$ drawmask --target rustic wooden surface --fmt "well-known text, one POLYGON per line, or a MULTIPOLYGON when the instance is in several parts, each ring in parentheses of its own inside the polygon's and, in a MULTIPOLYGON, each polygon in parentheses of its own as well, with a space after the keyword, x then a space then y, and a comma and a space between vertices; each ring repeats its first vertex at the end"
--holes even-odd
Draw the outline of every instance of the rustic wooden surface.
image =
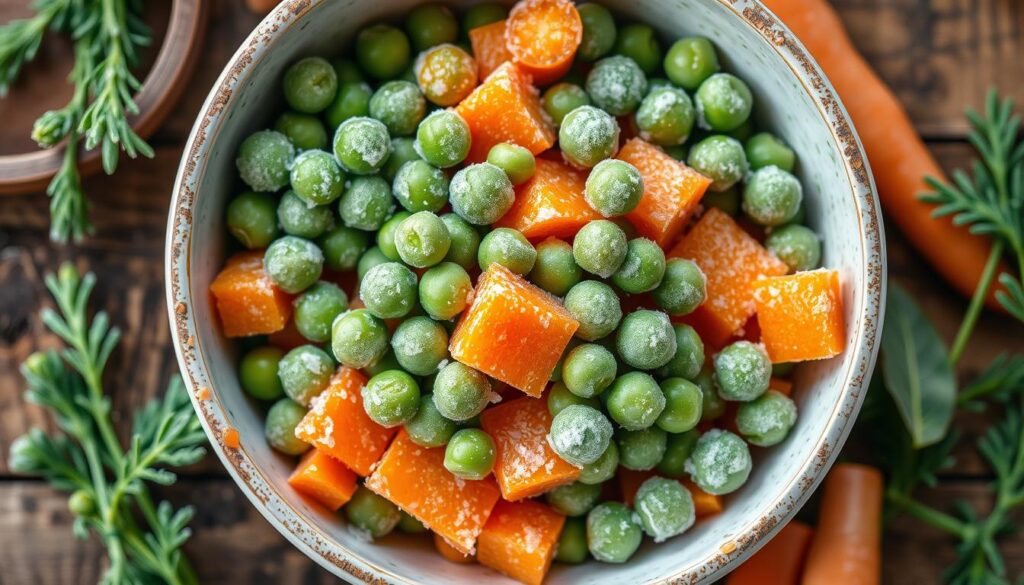
MULTIPOLYGON (((52 422, 37 408, 24 402, 16 365, 33 350, 56 345, 35 316, 46 301, 40 277, 66 259, 100 275, 94 306, 106 309, 126 334, 106 377, 118 411, 126 414, 160 391, 175 368, 164 305, 162 255, 166 208, 182 146, 201 103, 226 60, 257 21, 237 0, 214 0, 204 56, 180 106, 152 141, 157 153, 155 160, 123 161, 116 177, 95 177, 85 182, 93 203, 94 237, 71 249, 49 243, 47 200, 43 194, 0 200, 0 584, 94 583, 102 567, 102 552, 96 541, 80 541, 73 538, 64 499, 36 478, 16 475, 7 468, 6 455, 11 441, 31 427, 52 428, 52 422)), ((965 104, 980 104, 986 88, 992 85, 1024 104, 1024 5, 1018 0, 834 0, 860 49, 895 90, 946 169, 965 165, 973 154, 963 139, 965 125, 961 112, 965 104)), ((249 505, 214 459, 210 459, 186 471, 178 485, 163 494, 179 502, 190 502, 199 509, 188 551, 205 583, 331 583, 331 577, 286 543, 249 505)), ((952 545, 940 534, 910 519, 901 519, 885 534, 885 583, 938 583, 940 570, 952 560, 952 545)), ((966 303, 929 271, 920 257, 891 228, 888 237, 891 278, 911 290, 948 338, 952 337, 966 303)), ((958 453, 958 464, 941 487, 923 498, 941 507, 961 498, 984 510, 989 492, 987 471, 967 440, 958 453)), ((1023 329, 1007 327, 1004 319, 986 314, 963 362, 967 371, 977 371, 1001 351, 1022 348, 1023 329)), ((1024 534, 1008 539, 1003 549, 1013 575, 1024 572, 1024 534)), ((989 420, 983 413, 958 420, 969 440, 985 428, 989 420)), ((0 0, 0 15, 10 14, 26 0, 0 0)))

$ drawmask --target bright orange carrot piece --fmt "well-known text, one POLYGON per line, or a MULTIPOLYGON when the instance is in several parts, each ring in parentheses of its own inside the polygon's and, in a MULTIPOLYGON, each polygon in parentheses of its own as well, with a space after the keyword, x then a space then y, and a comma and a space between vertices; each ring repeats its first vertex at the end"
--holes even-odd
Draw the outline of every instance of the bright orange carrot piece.
POLYGON ((565 517, 544 504, 535 501, 527 500, 520 502, 499 501, 479 537, 477 559, 482 564, 527 585, 541 585, 554 557, 565 517))
POLYGON ((542 85, 550 83, 563 76, 569 69, 582 39, 583 25, 578 11, 570 0, 522 0, 513 7, 508 17, 505 35, 507 49, 517 64, 533 77, 536 83, 542 85))
POLYGON ((671 157, 659 148, 639 138, 634 138, 627 141, 619 152, 617 158, 633 165, 639 170, 644 181, 644 194, 636 208, 626 216, 641 235, 654 241, 665 249, 675 240, 710 184, 711 180, 671 157))
POLYGON ((503 63, 511 61, 512 57, 506 47, 505 39, 506 21, 502 20, 472 29, 468 33, 474 57, 477 63, 480 79, 485 79, 503 63))
POLYGON ((485 160, 489 151, 494 145, 505 142, 516 144, 525 148, 536 154, 545 151, 553 145, 556 137, 553 128, 543 112, 538 92, 530 83, 529 77, 509 62, 499 66, 489 77, 455 108, 471 129, 471 146, 467 162, 479 162, 485 160))
POLYGON ((215 299, 224 334, 228 337, 240 337, 273 333, 285 327, 291 315, 291 296, 275 287, 264 272, 262 251, 240 253, 231 257, 210 286, 210 290, 215 299))
POLYGON ((881 510, 884 485, 880 472, 874 468, 855 464, 837 464, 826 477, 818 523, 804 569, 802 585, 829 585, 839 583, 846 585, 878 585, 880 581, 881 510))
POLYGON ((512 207, 495 225, 501 227, 508 227, 518 230, 527 238, 533 240, 551 237, 570 239, 585 225, 591 221, 602 217, 587 204, 584 195, 586 174, 563 163, 538 158, 533 178, 516 188, 516 198, 512 207))
POLYGON ((550 375, 577 328, 578 323, 556 298, 494 262, 479 279, 472 305, 463 315, 450 341, 450 351, 453 358, 535 397, 540 396, 547 384, 550 375))
POLYGON ((731 217, 717 209, 708 210, 692 229, 668 255, 690 259, 701 267, 707 279, 707 301, 684 320, 696 328, 704 341, 714 347, 719 347, 746 323, 755 312, 755 307, 751 285, 761 277, 781 275, 788 271, 787 267, 744 231, 731 217))
POLYGON ((367 381, 366 376, 357 370, 341 366, 326 389, 312 401, 310 410, 296 428, 296 436, 340 461, 361 476, 366 476, 381 457, 397 429, 382 427, 370 419, 363 409, 361 391, 367 381))
POLYGON ((793 384, 791 381, 782 378, 772 377, 769 382, 769 389, 771 389, 781 393, 787 396, 791 396, 792 392, 793 384))
POLYGON ((551 448, 547 440, 552 418, 543 399, 523 397, 488 408, 480 416, 481 427, 494 439, 496 447, 496 461, 493 473, 506 500, 514 501, 537 495, 557 486, 573 482, 579 475, 579 469, 560 458, 551 448))
POLYGON ((432 538, 435 548, 442 557, 451 562, 459 564, 470 564, 474 562, 474 557, 466 554, 452 546, 442 537, 436 533, 433 533, 432 538))
POLYGON ((758 321, 761 327, 761 340, 773 363, 793 362, 829 358, 842 352, 845 344, 845 330, 842 299, 838 272, 833 270, 816 270, 759 280, 753 285, 758 321))
POLYGON ((445 447, 427 449, 414 444, 403 429, 396 437, 373 473, 365 482, 366 487, 389 500, 443 538, 458 551, 468 555, 473 554, 476 540, 501 495, 492 478, 476 481, 459 479, 443 466, 445 447))
POLYGON ((726 585, 798 585, 813 531, 810 526, 797 521, 791 521, 755 554, 728 576, 726 585))
POLYGON ((312 498, 334 512, 348 502, 357 487, 357 475, 342 463, 318 449, 311 449, 302 459, 289 478, 288 483, 296 490, 312 498))

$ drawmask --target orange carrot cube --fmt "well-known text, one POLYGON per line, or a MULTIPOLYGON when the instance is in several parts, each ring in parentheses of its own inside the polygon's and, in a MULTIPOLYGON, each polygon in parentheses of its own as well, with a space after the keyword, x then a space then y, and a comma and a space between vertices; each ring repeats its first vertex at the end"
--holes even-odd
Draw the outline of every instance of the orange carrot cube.
POLYGON ((441 447, 429 449, 416 445, 403 429, 396 437, 373 473, 364 483, 367 488, 389 500, 443 538, 456 549, 466 555, 473 555, 476 541, 501 493, 491 478, 477 481, 459 479, 444 467, 445 448, 441 447))
POLYGON ((474 557, 466 554, 455 548, 451 545, 442 537, 435 532, 432 537, 435 548, 442 557, 449 561, 459 564, 469 564, 474 562, 474 557))
POLYGON ((791 381, 782 378, 772 377, 769 382, 769 389, 777 391, 787 396, 791 396, 793 385, 791 381))
POLYGON ((265 273, 263 266, 263 253, 259 251, 241 253, 231 257, 210 286, 210 291, 214 296, 224 335, 228 337, 240 337, 273 333, 286 327, 292 311, 291 296, 275 287, 265 273))
POLYGON ((845 330, 839 273, 834 270, 815 270, 795 274, 764 279, 754 283, 754 295, 758 317, 762 332, 762 342, 773 363, 803 361, 829 358, 843 352, 845 340, 845 330))
POLYGON ((496 460, 493 472, 505 500, 514 501, 534 496, 555 487, 573 482, 579 475, 580 470, 562 459, 553 451, 546 439, 553 419, 543 399, 524 397, 488 408, 481 415, 481 426, 494 440, 496 447, 496 460))
POLYGON ((480 563, 527 585, 541 585, 551 565, 565 520, 565 517, 544 504, 528 500, 520 502, 499 501, 479 537, 477 559, 480 563))
POLYGON ((515 201, 512 208, 494 225, 516 229, 529 239, 542 239, 548 237, 571 238, 589 221, 602 218, 587 203, 584 197, 586 174, 560 162, 538 159, 536 163, 536 171, 531 179, 517 187, 515 201))
POLYGON ((457 106, 456 110, 469 125, 471 133, 471 146, 467 162, 479 162, 485 160, 489 151, 494 145, 507 142, 519 145, 537 154, 551 147, 554 143, 556 135, 542 108, 538 92, 531 84, 528 76, 510 62, 501 65, 479 86, 457 106))
POLYGON ((505 35, 508 50, 517 64, 533 77, 538 84, 548 84, 562 77, 570 68, 577 50, 582 40, 583 27, 580 15, 571 0, 519 0, 510 12, 505 35))
POLYGON ((746 233, 731 217, 717 209, 708 210, 692 229, 671 252, 668 256, 687 258, 698 264, 706 276, 707 290, 707 301, 684 320, 698 330, 705 342, 714 347, 719 347, 743 326, 755 312, 752 284, 762 277, 785 274, 788 270, 787 266, 746 233))
POLYGON ((339 461, 329 456, 319 449, 311 449, 302 459, 289 478, 288 483, 296 490, 312 498, 334 512, 348 502, 357 487, 357 475, 339 461))
POLYGON ((710 184, 711 180, 671 157, 659 148, 639 138, 634 138, 627 141, 619 152, 617 158, 633 165, 639 170, 644 181, 644 194, 636 208, 625 216, 641 235, 654 241, 664 248, 671 244, 680 232, 710 184))
POLYGON ((505 41, 506 21, 502 20, 472 29, 468 33, 474 57, 477 63, 479 72, 479 78, 484 79, 504 63, 512 60, 511 55, 507 50, 505 41))
POLYGON ((680 480, 690 492, 694 500, 695 514, 698 519, 719 513, 724 510, 723 502, 721 496, 710 494, 705 492, 688 479, 680 480))
POLYGON ((371 420, 363 408, 361 392, 367 381, 366 376, 357 370, 341 367, 321 394, 312 401, 310 410, 296 428, 295 436, 337 459, 361 476, 366 476, 380 459, 396 431, 394 428, 386 428, 371 420))
POLYGON ((472 305, 464 312, 450 341, 450 351, 453 358, 512 386, 531 396, 540 396, 547 384, 550 375, 577 328, 578 323, 556 298, 497 263, 493 263, 479 279, 472 305))

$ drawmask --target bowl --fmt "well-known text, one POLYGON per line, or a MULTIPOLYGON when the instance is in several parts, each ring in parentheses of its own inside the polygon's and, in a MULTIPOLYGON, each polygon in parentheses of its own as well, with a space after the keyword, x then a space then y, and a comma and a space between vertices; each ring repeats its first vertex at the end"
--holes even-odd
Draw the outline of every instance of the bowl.
MULTIPOLYGON (((838 96, 807 52, 781 22, 755 0, 603 0, 623 17, 649 23, 669 39, 693 33, 709 36, 719 48, 726 67, 747 81, 755 96, 755 115, 796 150, 807 201, 808 222, 823 237, 824 265, 840 270, 847 327, 846 351, 837 358, 798 366, 794 377, 801 417, 787 441, 755 455, 755 467, 747 486, 728 497, 725 512, 701 522, 684 535, 657 546, 647 542, 626 565, 589 564, 554 567, 547 581, 549 585, 615 583, 710 583, 752 554, 794 515, 825 474, 850 431, 868 385, 879 342, 885 287, 885 253, 880 211, 864 152, 838 96)), ((237 345, 219 334, 208 289, 226 254, 224 211, 227 198, 238 189, 233 157, 246 134, 270 125, 271 115, 281 102, 279 84, 284 68, 295 59, 307 55, 337 53, 362 25, 404 15, 418 0, 286 0, 264 19, 232 58, 210 93, 186 145, 170 211, 166 245, 167 297, 174 345, 195 406, 217 454, 252 504, 294 545, 336 575, 353 582, 416 583, 512 583, 508 579, 478 565, 455 565, 438 556, 428 540, 396 534, 372 544, 347 527, 344 519, 304 500, 285 483, 295 462, 274 453, 263 438, 262 410, 240 388, 236 376, 237 345)))

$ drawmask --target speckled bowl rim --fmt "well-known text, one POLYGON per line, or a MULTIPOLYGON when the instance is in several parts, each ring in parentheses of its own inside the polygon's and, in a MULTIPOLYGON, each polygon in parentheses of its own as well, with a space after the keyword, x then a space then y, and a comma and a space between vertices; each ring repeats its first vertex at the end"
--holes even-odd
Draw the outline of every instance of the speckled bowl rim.
MULTIPOLYGON (((165 259, 168 310, 174 347, 193 403, 214 449, 237 484, 265 518, 297 548, 337 576, 361 582, 388 583, 412 583, 407 579, 366 561, 324 533, 272 485, 244 449, 226 447, 225 434, 231 427, 216 391, 200 382, 212 379, 198 345, 190 279, 189 252, 191 243, 192 211, 210 147, 220 129, 221 118, 236 89, 244 84, 280 31, 298 23, 320 0, 287 0, 281 3, 257 26, 228 63, 205 102, 186 145, 176 181, 168 219, 165 259)), ((812 457, 802 463, 800 471, 779 500, 764 502, 730 544, 714 556, 688 560, 668 578, 649 582, 688 583, 710 583, 754 553, 801 508, 823 478, 847 438, 865 396, 876 358, 883 319, 886 284, 886 254, 880 209, 867 159, 848 115, 833 88, 809 53, 781 21, 757 0, 707 0, 719 2, 765 39, 795 74, 831 131, 853 191, 852 196, 859 215, 858 231, 864 253, 862 268, 862 313, 847 326, 856 327, 855 343, 846 349, 853 354, 842 382, 846 388, 843 398, 834 405, 812 457)), ((208 302, 208 294, 199 294, 199 302, 208 302)))

